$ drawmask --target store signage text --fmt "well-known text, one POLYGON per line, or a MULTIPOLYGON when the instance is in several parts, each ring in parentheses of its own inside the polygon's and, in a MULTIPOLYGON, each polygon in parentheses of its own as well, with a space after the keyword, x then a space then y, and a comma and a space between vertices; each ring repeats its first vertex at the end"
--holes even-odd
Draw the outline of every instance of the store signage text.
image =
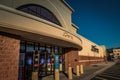
POLYGON ((73 36, 67 32, 65 32, 64 31, 63 36, 70 39, 73 39, 73 36))
POLYGON ((99 50, 100 49, 96 48, 96 46, 91 45, 91 51, 93 51, 99 53, 99 50))

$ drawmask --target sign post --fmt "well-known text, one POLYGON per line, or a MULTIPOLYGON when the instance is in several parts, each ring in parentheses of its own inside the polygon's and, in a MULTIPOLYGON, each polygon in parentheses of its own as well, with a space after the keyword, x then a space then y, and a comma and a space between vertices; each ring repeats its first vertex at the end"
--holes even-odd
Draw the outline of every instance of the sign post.
POLYGON ((54 59, 55 61, 55 80, 59 80, 60 79, 59 76, 59 55, 56 54, 54 58, 56 59, 54 59))
POLYGON ((32 80, 38 80, 38 76, 39 66, 39 52, 37 51, 35 51, 33 55, 33 69, 32 76, 32 80))

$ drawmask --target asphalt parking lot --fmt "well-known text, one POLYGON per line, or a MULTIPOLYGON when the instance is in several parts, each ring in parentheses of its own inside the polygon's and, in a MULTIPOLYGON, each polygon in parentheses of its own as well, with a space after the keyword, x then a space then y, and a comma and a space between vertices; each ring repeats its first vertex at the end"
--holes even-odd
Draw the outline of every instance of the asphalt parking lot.
POLYGON ((106 70, 100 74, 97 75, 93 78, 90 80, 120 80, 120 62, 119 60, 116 64, 106 70))

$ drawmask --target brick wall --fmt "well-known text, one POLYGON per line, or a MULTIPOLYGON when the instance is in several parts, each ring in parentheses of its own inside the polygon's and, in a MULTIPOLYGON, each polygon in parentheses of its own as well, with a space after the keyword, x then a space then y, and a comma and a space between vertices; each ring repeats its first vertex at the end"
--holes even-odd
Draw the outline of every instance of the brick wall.
POLYGON ((104 57, 97 57, 89 56, 85 56, 79 55, 79 64, 87 65, 92 64, 103 62, 105 62, 105 61, 104 57))
POLYGON ((67 74, 68 68, 70 65, 72 67, 74 72, 76 72, 76 66, 81 64, 86 65, 98 63, 103 62, 105 62, 105 59, 102 57, 98 57, 86 56, 78 55, 78 50, 70 48, 66 48, 65 51, 65 71, 67 74))
POLYGON ((67 72, 69 66, 71 66, 76 73, 76 66, 78 62, 79 57, 78 56, 78 50, 71 48, 66 48, 65 51, 65 71, 67 72))
POLYGON ((1 35, 0 36, 0 80, 18 80, 18 68, 19 54, 20 42, 21 41, 13 38, 12 38, 1 35))

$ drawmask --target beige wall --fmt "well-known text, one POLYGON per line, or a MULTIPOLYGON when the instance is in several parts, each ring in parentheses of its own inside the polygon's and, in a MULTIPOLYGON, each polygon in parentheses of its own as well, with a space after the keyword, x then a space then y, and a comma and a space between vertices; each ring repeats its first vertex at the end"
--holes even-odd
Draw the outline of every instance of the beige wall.
MULTIPOLYGON (((18 30, 32 33, 45 36, 47 36, 57 39, 62 40, 64 41, 60 41, 59 44, 62 44, 60 43, 66 41, 74 44, 78 46, 81 46, 81 42, 80 38, 75 35, 77 34, 74 34, 67 30, 59 26, 42 19, 36 17, 23 13, 20 12, 16 10, 3 6, 1 6, 0 15, 1 13, 0 18, 0 25, 5 28, 8 28, 18 30)), ((20 35, 23 37, 23 35, 26 39, 27 37, 27 36, 33 38, 33 39, 35 38, 34 36, 30 36, 30 35, 25 36, 24 33, 20 33, 20 34, 18 32, 16 33, 15 34, 20 35)), ((37 40, 40 40, 39 37, 37 37, 36 36, 37 40)), ((52 39, 51 41, 54 43, 55 43, 52 39)), ((71 47, 75 47, 73 46, 68 46, 71 47)), ((7 30, 6 32, 8 32, 7 30)), ((50 39, 48 40, 50 41, 50 39)), ((59 42, 55 42, 57 43, 59 42)))
POLYGON ((57 18, 60 22, 62 26, 66 29, 70 31, 72 31, 71 28, 71 17, 72 11, 63 3, 59 0, 0 0, 0 3, 7 6, 14 8, 16 8, 26 4, 32 4, 30 3, 35 4, 37 4, 42 6, 50 10, 57 18))
POLYGON ((106 46, 102 45, 104 46, 99 46, 102 48, 101 53, 103 56, 103 57, 107 56, 106 46))
POLYGON ((96 44, 85 38, 79 35, 79 37, 80 37, 82 41, 82 46, 83 48, 80 52, 79 50, 79 55, 86 56, 100 57, 104 57, 105 51, 105 47, 100 46, 96 44), (98 53, 91 51, 91 45, 94 45, 92 46, 96 45, 97 46, 95 47, 99 49, 99 53, 98 53))
POLYGON ((76 34, 77 30, 79 29, 76 25, 72 24, 71 27, 71 31, 76 34))

